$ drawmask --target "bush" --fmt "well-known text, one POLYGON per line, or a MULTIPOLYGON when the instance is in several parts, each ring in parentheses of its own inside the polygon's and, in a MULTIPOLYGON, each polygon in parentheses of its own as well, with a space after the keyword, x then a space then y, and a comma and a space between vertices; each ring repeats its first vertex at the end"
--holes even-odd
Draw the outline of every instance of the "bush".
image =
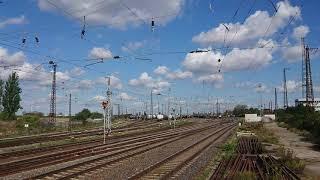
MULTIPOLYGON (((276 113, 278 117, 277 121, 286 123, 290 128, 295 128, 299 130, 302 130, 310 132, 312 136, 312 139, 316 140, 320 139, 320 113, 315 111, 313 107, 303 106, 298 106, 296 107, 290 107, 285 110, 278 110, 276 113)), ((308 134, 306 133, 304 132, 304 134, 308 134)), ((316 142, 316 143, 320 143, 320 142, 316 142)))
POLYGON ((279 156, 279 161, 283 164, 284 164, 289 168, 298 173, 301 173, 303 170, 305 166, 305 162, 294 156, 293 151, 288 149, 285 149, 282 145, 277 151, 277 156, 279 156))
POLYGON ((16 128, 21 131, 21 130, 25 130, 32 131, 39 130, 40 124, 40 117, 36 116, 32 116, 28 115, 29 116, 23 116, 16 121, 16 128), (28 124, 28 128, 25 127, 25 124, 28 124))

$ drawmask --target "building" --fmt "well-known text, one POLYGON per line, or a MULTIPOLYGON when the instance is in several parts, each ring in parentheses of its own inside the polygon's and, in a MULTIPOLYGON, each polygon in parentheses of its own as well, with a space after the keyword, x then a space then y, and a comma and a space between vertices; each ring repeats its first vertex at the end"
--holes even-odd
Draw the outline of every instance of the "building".
MULTIPOLYGON (((315 109, 315 111, 320 111, 320 98, 314 98, 314 101, 313 106, 315 109)), ((301 105, 306 106, 307 103, 305 98, 299 98, 301 99, 296 99, 295 102, 295 106, 301 105)))

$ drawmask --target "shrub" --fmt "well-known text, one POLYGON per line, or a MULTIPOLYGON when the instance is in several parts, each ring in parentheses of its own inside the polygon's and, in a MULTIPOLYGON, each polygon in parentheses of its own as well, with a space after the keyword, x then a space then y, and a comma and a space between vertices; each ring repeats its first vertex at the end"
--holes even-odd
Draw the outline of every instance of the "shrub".
POLYGON ((16 124, 16 128, 21 131, 22 130, 26 129, 25 126, 25 124, 28 124, 28 130, 31 131, 38 130, 40 126, 40 117, 36 116, 32 116, 28 115, 26 116, 22 116, 21 118, 17 119, 16 124))

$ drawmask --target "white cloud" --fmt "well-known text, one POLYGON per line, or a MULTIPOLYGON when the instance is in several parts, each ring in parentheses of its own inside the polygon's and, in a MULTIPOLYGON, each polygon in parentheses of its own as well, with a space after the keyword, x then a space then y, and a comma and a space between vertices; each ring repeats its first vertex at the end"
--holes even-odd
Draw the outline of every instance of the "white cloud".
POLYGON ((138 86, 150 88, 154 89, 155 92, 159 92, 165 88, 170 86, 170 83, 164 80, 160 79, 154 79, 145 72, 143 72, 139 77, 138 79, 132 79, 129 81, 129 85, 136 86, 138 86))
POLYGON ((185 71, 177 70, 176 71, 168 73, 166 77, 170 79, 175 79, 173 80, 178 79, 182 79, 191 78, 193 75, 193 73, 189 71, 185 71))
POLYGON ((168 73, 169 72, 169 68, 168 68, 165 66, 158 66, 154 71, 154 73, 160 75, 164 75, 168 73))
POLYGON ((195 42, 203 45, 220 44, 227 42, 227 45, 233 39, 232 43, 231 45, 245 44, 251 41, 264 37, 270 37, 275 33, 282 28, 286 26, 287 22, 292 16, 296 16, 296 19, 299 19, 301 14, 299 6, 291 6, 288 0, 278 2, 276 6, 279 7, 278 11, 274 17, 270 15, 267 11, 257 11, 253 14, 248 17, 243 24, 239 23, 227 23, 221 24, 217 27, 215 27, 210 30, 206 32, 202 32, 191 39, 195 42), (226 29, 224 25, 228 27, 230 31, 228 33, 227 39, 225 39, 226 29), (234 39, 233 36, 237 33, 234 39), (268 30, 270 22, 271 24, 268 30), (268 31, 266 33, 266 28, 268 31))
POLYGON ((203 53, 189 53, 186 57, 182 64, 188 70, 195 73, 217 73, 220 67, 222 72, 236 71, 254 69, 261 68, 270 64, 272 60, 272 54, 273 50, 266 48, 243 49, 233 48, 229 53, 224 56, 219 52, 211 51, 203 53), (221 62, 217 62, 220 58, 221 62))
POLYGON ((99 95, 95 96, 92 98, 92 100, 100 102, 101 101, 107 100, 106 99, 106 97, 99 95))
POLYGON ((0 28, 3 28, 9 25, 15 25, 26 24, 27 22, 27 21, 24 15, 22 15, 19 17, 9 18, 5 20, 0 22, 0 28))
POLYGON ((26 58, 25 54, 21 51, 14 53, 10 54, 7 49, 0 47, 0 65, 3 66, 10 66, 14 65, 19 66, 23 64, 26 60, 26 58))
POLYGON ((300 38, 302 38, 306 36, 310 31, 308 26, 302 25, 301 26, 295 27, 293 31, 293 34, 292 35, 295 39, 300 40, 300 38))
MULTIPOLYGON (((121 81, 118 77, 111 75, 110 78, 110 84, 112 88, 121 89, 122 89, 123 86, 121 81)), ((102 77, 98 78, 95 82, 99 84, 106 85, 107 83, 107 81, 105 77, 102 77)))
POLYGON ((130 85, 135 86, 152 86, 152 84, 153 80, 151 76, 147 75, 149 74, 145 72, 143 72, 138 79, 131 79, 129 82, 130 85))
POLYGON ((270 88, 269 90, 268 88, 265 84, 259 83, 260 84, 256 84, 254 89, 256 93, 257 92, 259 93, 266 92, 270 92, 270 88))
POLYGON ((85 73, 86 72, 82 69, 78 67, 76 67, 71 70, 70 71, 70 75, 73 76, 79 76, 85 73))
POLYGON ((121 50, 125 52, 130 52, 135 51, 144 46, 145 42, 146 41, 138 41, 136 42, 130 42, 126 44, 121 47, 121 50))
POLYGON ((209 75, 204 75, 197 78, 198 83, 199 82, 203 82, 204 80, 204 82, 213 83, 219 83, 223 82, 223 78, 222 74, 211 74, 209 75))
POLYGON ((103 48, 95 47, 90 51, 89 56, 90 58, 101 59, 108 59, 113 58, 112 54, 110 50, 103 48))
POLYGON ((90 89, 94 87, 94 82, 91 80, 81 80, 81 82, 80 80, 78 84, 77 82, 76 88, 81 89, 90 89))
POLYGON ((295 45, 297 46, 294 46, 282 49, 282 57, 290 63, 293 63, 301 60, 302 54, 302 50, 300 45, 295 45))
MULTIPOLYGON (((294 80, 287 80, 287 84, 286 82, 287 87, 287 91, 288 93, 292 93, 302 90, 300 89, 302 85, 301 82, 298 82, 294 80)), ((283 92, 284 91, 283 84, 282 82, 282 85, 277 87, 277 90, 278 88, 280 92, 283 92)))
POLYGON ((135 98, 131 96, 124 92, 121 92, 118 96, 119 99, 126 100, 134 100, 135 98))
MULTIPOLYGON (((144 23, 140 20, 143 19, 148 22, 153 18, 151 17, 164 16, 155 20, 156 25, 163 25, 174 19, 177 15, 178 16, 184 4, 184 0, 149 0, 131 1, 127 0, 123 1, 107 0, 102 1, 74 0, 55 0, 54 2, 56 6, 60 7, 69 12, 76 18, 82 17, 86 14, 86 22, 91 25, 104 25, 117 28, 125 28, 130 25, 135 26, 144 23), (141 18, 137 18, 132 12, 140 17, 141 18), (165 16, 163 15, 172 14, 169 16, 165 16), (127 10, 128 6, 131 10, 127 10)), ((43 11, 57 11, 61 12, 53 6, 46 0, 38 0, 38 7, 43 11)))

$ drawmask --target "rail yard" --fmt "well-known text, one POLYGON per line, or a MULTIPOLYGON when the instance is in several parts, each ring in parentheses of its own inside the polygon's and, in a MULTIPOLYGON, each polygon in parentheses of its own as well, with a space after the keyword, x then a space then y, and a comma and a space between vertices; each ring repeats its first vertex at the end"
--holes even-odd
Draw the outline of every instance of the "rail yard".
POLYGON ((0 176, 5 179, 68 179, 72 178, 87 179, 95 178, 102 179, 142 179, 165 178, 177 176, 184 167, 191 166, 191 162, 201 156, 204 150, 208 149, 212 146, 216 146, 224 142, 234 131, 236 126, 235 122, 220 119, 216 120, 212 119, 193 120, 190 124, 183 125, 174 129, 163 127, 159 127, 159 122, 134 122, 128 127, 123 127, 113 130, 112 135, 108 136, 106 144, 103 145, 101 135, 94 140, 47 147, 30 147, 20 150, 19 146, 23 147, 27 145, 21 141, 22 139, 30 144, 53 140, 54 139, 89 136, 96 135, 100 130, 95 130, 83 132, 65 133, 59 133, 18 138, 2 140, 0 167, 0 176), (122 135, 116 135, 118 132, 126 132, 122 135), (155 127, 151 132, 148 127, 155 127), (139 129, 144 129, 144 131, 136 131, 139 129), (7 147, 5 141, 7 140, 8 142, 7 147), (15 146, 14 150, 10 149, 15 146))
POLYGON ((320 65, 319 37, 320 31, 318 19, 320 0, 219 0, 12 0, 0 0, 0 180, 165 180, 169 179, 188 180, 320 180, 320 85, 318 69, 320 65))

